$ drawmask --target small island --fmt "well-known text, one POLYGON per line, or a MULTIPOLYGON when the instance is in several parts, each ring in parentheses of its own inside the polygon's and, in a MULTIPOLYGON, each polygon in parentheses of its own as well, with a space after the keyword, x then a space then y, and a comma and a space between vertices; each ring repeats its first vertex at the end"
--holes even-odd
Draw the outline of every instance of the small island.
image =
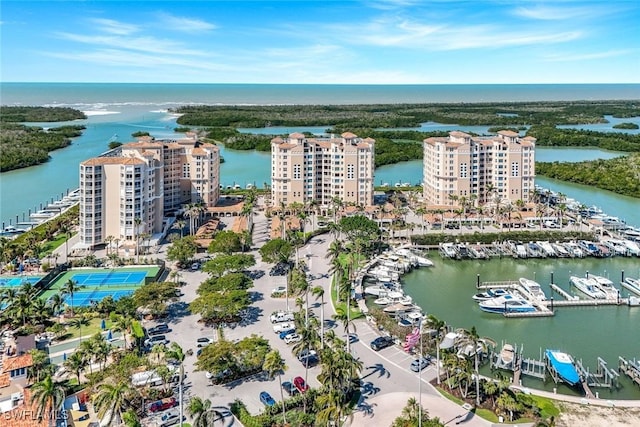
POLYGON ((624 123, 619 123, 612 126, 615 129, 639 129, 640 127, 638 124, 629 122, 622 122, 624 123))

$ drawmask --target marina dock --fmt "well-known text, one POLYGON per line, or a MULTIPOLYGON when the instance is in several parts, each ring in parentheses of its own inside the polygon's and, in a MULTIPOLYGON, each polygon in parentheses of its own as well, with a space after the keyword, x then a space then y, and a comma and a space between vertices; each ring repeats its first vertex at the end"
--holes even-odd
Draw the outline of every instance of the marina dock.
POLYGON ((635 359, 627 360, 623 357, 619 357, 618 371, 622 373, 631 379, 636 385, 640 386, 640 362, 635 359))

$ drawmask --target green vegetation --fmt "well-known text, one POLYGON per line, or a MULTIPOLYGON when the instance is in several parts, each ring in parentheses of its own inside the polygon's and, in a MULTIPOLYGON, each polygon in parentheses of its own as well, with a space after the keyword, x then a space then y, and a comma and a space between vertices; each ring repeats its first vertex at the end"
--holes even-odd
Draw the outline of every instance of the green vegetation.
POLYGON ((414 127, 424 122, 431 121, 447 124, 473 125, 514 126, 541 124, 553 125, 560 124, 604 123, 603 115, 611 115, 618 117, 632 117, 640 115, 640 107, 634 101, 577 101, 571 102, 482 103, 468 104, 395 104, 359 105, 300 105, 278 106, 183 106, 175 110, 182 115, 178 120, 179 124, 189 126, 244 127, 293 126, 321 126, 332 125, 336 128, 348 127, 353 128, 381 128, 414 127))
POLYGON ((596 147, 607 150, 630 152, 640 152, 640 134, 612 133, 608 133, 577 129, 558 129, 553 126, 532 126, 527 132, 527 136, 536 137, 538 146, 560 146, 583 147, 596 147))
POLYGON ((0 172, 36 165, 48 161, 50 151, 66 147, 71 144, 71 138, 80 136, 82 131, 85 127, 80 125, 72 126, 64 126, 45 130, 39 127, 30 127, 14 123, 10 123, 3 121, 0 125, 0 172))
POLYGON ((150 133, 145 131, 137 131, 135 132, 134 132, 130 135, 134 138, 138 138, 146 136, 150 136, 150 133))
POLYGON ((615 129, 639 129, 640 127, 639 125, 634 123, 628 122, 624 122, 611 126, 615 129))
POLYGON ((0 122, 10 122, 14 123, 21 122, 55 122, 68 121, 87 118, 84 113, 76 109, 59 107, 20 106, 0 106, 0 122))
POLYGON ((623 195, 640 198, 640 153, 635 153, 628 156, 605 160, 598 160, 575 163, 559 162, 536 164, 537 174, 553 178, 591 186, 611 191, 623 195))

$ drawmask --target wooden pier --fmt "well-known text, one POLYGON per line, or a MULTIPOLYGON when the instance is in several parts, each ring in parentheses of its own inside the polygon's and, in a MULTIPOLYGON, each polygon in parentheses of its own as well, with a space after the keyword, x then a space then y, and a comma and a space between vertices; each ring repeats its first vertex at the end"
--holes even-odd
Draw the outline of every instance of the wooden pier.
POLYGON ((559 294, 567 300, 577 300, 580 298, 579 297, 571 295, 561 288, 557 286, 558 285, 552 283, 550 286, 552 290, 559 294))
POLYGON ((624 374, 630 378, 634 383, 640 386, 640 361, 636 361, 636 359, 627 360, 622 357, 619 357, 618 371, 624 374))
POLYGON ((525 318, 548 317, 553 317, 556 313, 546 308, 544 310, 540 310, 528 312, 506 312, 502 313, 504 317, 509 318, 525 318))
POLYGON ((553 301, 553 303, 550 301, 544 301, 541 303, 548 307, 552 305, 554 307, 568 307, 591 306, 601 306, 624 305, 628 305, 628 300, 625 298, 621 298, 619 299, 589 299, 567 300, 553 301))

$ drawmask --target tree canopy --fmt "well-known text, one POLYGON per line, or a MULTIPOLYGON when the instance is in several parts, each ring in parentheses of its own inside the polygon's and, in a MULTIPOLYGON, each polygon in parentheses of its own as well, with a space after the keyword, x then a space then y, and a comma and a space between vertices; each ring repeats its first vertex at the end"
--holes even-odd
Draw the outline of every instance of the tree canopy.
POLYGON ((288 261, 291 257, 293 253, 293 246, 287 241, 283 239, 277 238, 279 239, 272 239, 262 246, 259 250, 263 260, 270 263, 284 262, 288 261))

